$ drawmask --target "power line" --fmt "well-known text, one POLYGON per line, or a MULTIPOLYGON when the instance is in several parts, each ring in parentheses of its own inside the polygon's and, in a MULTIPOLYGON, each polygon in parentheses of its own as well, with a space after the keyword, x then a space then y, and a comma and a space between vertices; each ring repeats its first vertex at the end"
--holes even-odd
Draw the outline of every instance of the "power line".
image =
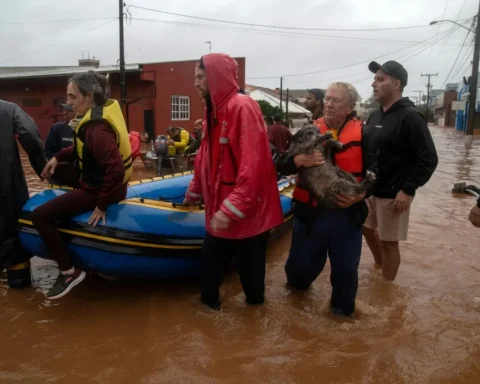
MULTIPOLYGON (((59 39, 58 39, 53 43, 33 50, 16 56, 8 59, 0 60, 0 63, 2 63, 20 58, 27 55, 49 48, 56 45, 67 37, 66 35, 61 35, 63 36, 59 39)), ((88 33, 109 23, 116 19, 111 19, 103 23, 102 23, 96 26, 89 28, 85 30, 74 31, 74 34, 81 33, 88 33)))
MULTIPOLYGON (((426 47, 421 47, 417 49, 410 54, 396 59, 398 61, 404 63, 413 58, 418 56, 419 53, 426 50, 431 46, 436 44, 444 38, 448 37, 449 35, 461 27, 453 27, 451 32, 447 33, 443 32, 444 36, 435 41, 426 47)), ((328 80, 324 79, 318 80, 320 79, 304 81, 292 80, 287 80, 294 83, 308 83, 319 82, 328 83, 338 80, 336 79, 330 79, 328 80)), ((360 75, 364 75, 365 71, 364 69, 363 71, 353 74, 342 76, 342 79, 346 79, 352 77, 360 75)), ((372 78, 371 74, 367 77, 363 77, 359 80, 351 81, 352 84, 358 83, 372 78)))
MULTIPOLYGON (((398 61, 403 63, 413 58, 413 57, 417 57, 418 53, 419 53, 426 50, 427 49, 431 46, 435 44, 443 38, 447 37, 449 35, 444 36, 438 40, 433 42, 430 46, 424 47, 420 47, 407 56, 403 56, 396 59, 398 61)), ((295 83, 300 83, 323 82, 331 82, 335 80, 315 79, 317 80, 305 80, 301 81, 297 80, 288 80, 295 83)), ((363 75, 365 72, 365 70, 362 71, 357 73, 344 76, 342 76, 342 79, 346 79, 352 77, 358 76, 359 75, 363 75)), ((452 33, 456 30, 460 28, 458 27, 454 27, 452 33)), ((370 75, 369 79, 372 76, 370 75)))
POLYGON ((418 43, 418 41, 394 40, 367 38, 348 36, 341 36, 312 34, 296 32, 278 31, 271 31, 263 29, 242 28, 238 27, 231 27, 209 24, 190 23, 186 22, 162 20, 158 19, 143 18, 131 17, 132 20, 156 22, 168 24, 177 24, 195 27, 202 27, 208 29, 215 29, 237 31, 251 33, 257 33, 274 36, 281 36, 294 37, 296 36, 304 38, 336 39, 364 41, 369 41, 377 43, 381 42, 390 43, 418 43))
POLYGON ((472 63, 471 59, 473 54, 474 48, 472 43, 471 49, 468 51, 467 52, 466 56, 465 56, 458 72, 460 75, 466 71, 472 64, 472 63), (466 67, 465 64, 468 64, 466 67), (470 58, 470 62, 469 60, 470 58))
MULTIPOLYGON (((447 0, 445 5, 443 13, 441 19, 442 20, 444 19, 447 8, 450 0, 447 0)), ((436 36, 438 36, 439 30, 440 32, 441 24, 441 23, 438 23, 436 36)), ((428 57, 427 62, 429 62, 430 58, 431 55, 433 50, 433 45, 429 52, 429 56, 428 57)), ((436 60, 438 60, 438 55, 437 58, 436 60)))
POLYGON ((468 31, 466 35, 462 45, 454 62, 450 71, 446 77, 444 81, 443 86, 445 85, 449 78, 455 66, 462 51, 464 47, 468 37, 470 33, 470 29, 473 29, 475 22, 475 18, 472 23, 471 27, 468 31))
POLYGON ((106 18, 89 18, 77 19, 73 19, 65 20, 67 19, 59 20, 52 20, 36 21, 14 22, 0 22, 0 24, 9 25, 13 25, 34 24, 54 23, 75 22, 95 21, 104 20, 113 20, 118 18, 108 18, 104 17, 106 18))
POLYGON ((233 21, 209 18, 189 15, 177 13, 169 12, 140 6, 132 5, 127 5, 127 9, 128 7, 154 12, 169 15, 182 17, 200 20, 223 23, 239 25, 260 27, 276 29, 298 30, 309 31, 329 31, 358 32, 396 30, 410 29, 428 27, 431 25, 402 26, 404 27, 379 28, 363 29, 346 29, 324 28, 315 28, 295 27, 283 26, 238 22, 233 21))
POLYGON ((460 10, 457 15, 457 20, 458 18, 463 10, 463 9, 465 5, 467 0, 464 0, 464 1, 460 10))
MULTIPOLYGON (((296 74, 287 75, 283 75, 283 77, 295 77, 327 72, 351 67, 378 59, 382 57, 389 56, 396 53, 412 48, 419 45, 425 44, 427 41, 432 40, 433 36, 421 42, 414 44, 410 46, 400 49, 366 60, 352 64, 347 65, 339 67, 331 68, 322 70, 296 74)), ((249 80, 258 79, 267 79, 278 78, 282 76, 266 76, 264 77, 250 77, 249 80)), ((455 27, 445 32, 453 33, 459 27, 455 27)), ((436 41, 437 42, 449 35, 446 35, 436 41)))

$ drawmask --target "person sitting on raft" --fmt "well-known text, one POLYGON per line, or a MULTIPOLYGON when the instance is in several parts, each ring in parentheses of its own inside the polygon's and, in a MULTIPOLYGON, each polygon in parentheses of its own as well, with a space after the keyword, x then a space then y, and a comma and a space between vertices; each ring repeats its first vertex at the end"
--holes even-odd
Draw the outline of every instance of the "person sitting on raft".
POLYGON ((189 134, 187 130, 179 127, 170 126, 167 130, 168 138, 169 142, 168 155, 172 156, 179 155, 183 154, 184 150, 190 145, 191 145, 193 141, 193 137, 189 134))
POLYGON ((107 207, 126 198, 127 183, 132 173, 132 161, 130 144, 126 126, 119 103, 115 100, 106 98, 107 78, 90 71, 76 75, 69 80, 67 92, 68 103, 72 106, 77 115, 78 123, 74 130, 75 144, 58 152, 46 165, 41 176, 47 179, 54 174, 59 162, 66 161, 74 163, 80 176, 78 189, 63 194, 36 208, 31 215, 32 222, 51 254, 51 258, 57 262, 60 270, 58 278, 46 296, 51 299, 61 298, 86 277, 85 272, 74 266, 65 243, 55 225, 55 221, 69 219, 79 214, 94 210, 87 224, 95 226, 101 221, 105 225, 107 207))

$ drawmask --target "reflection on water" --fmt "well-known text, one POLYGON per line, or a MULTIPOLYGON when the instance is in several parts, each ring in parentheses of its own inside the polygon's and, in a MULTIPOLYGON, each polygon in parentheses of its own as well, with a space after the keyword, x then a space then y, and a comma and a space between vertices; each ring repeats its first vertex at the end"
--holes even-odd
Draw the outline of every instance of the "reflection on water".
MULTIPOLYGON (((227 276, 223 290, 224 310, 220 313, 213 313, 199 306, 198 280, 149 282, 141 281, 108 281, 92 275, 65 299, 57 301, 46 300, 42 292, 51 285, 57 274, 56 268, 50 263, 35 259, 35 288, 22 291, 9 290, 4 278, 0 283, 0 318, 4 348, 0 354, 0 383, 7 383, 366 383, 480 383, 480 269, 478 261, 479 233, 466 219, 474 197, 452 196, 453 183, 461 180, 480 185, 480 167, 476 159, 480 141, 468 152, 464 149, 463 136, 450 130, 431 128, 440 158, 439 168, 430 182, 415 198, 408 241, 401 246, 403 260, 396 283, 387 283, 373 267, 373 259, 365 244, 360 269, 358 310, 354 320, 339 320, 328 313, 330 290, 328 266, 308 293, 291 292, 285 288, 284 263, 287 256, 290 239, 288 232, 269 248, 267 272, 267 304, 261 308, 246 307, 238 278, 233 274, 227 276)), ((32 193, 45 187, 26 165, 28 182, 32 193)), ((138 159, 134 170, 137 178, 151 176, 138 159)))

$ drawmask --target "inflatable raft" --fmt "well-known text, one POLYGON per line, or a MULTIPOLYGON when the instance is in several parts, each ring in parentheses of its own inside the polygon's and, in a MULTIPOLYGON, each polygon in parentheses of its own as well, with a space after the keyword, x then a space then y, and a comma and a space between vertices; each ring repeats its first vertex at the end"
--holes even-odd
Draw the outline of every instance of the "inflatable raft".
MULTIPOLYGON (((59 222, 57 226, 64 236, 75 265, 89 271, 114 277, 135 278, 173 278, 197 276, 200 272, 201 251, 205 232, 205 214, 202 206, 196 206, 193 212, 181 204, 192 176, 191 172, 143 180, 129 183, 127 198, 119 203, 108 207, 106 224, 95 227, 88 226, 88 222, 91 212, 79 215, 68 221, 59 222)), ((60 187, 47 189, 31 197, 24 207, 19 222, 18 234, 22 245, 34 255, 48 259, 49 255, 45 245, 32 225, 28 215, 38 206, 69 190, 60 187)), ((271 235, 281 231, 291 220, 291 210, 293 182, 285 179, 278 182, 280 197, 285 220, 284 225, 272 231, 271 235)))

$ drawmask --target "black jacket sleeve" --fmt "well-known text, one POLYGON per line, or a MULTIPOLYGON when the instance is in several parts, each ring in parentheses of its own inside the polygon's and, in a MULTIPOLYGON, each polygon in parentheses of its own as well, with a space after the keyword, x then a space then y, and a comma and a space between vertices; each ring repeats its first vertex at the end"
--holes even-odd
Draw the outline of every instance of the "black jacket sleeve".
POLYGON ((15 132, 18 136, 21 145, 29 157, 29 160, 35 172, 40 176, 46 163, 46 159, 43 152, 42 140, 41 142, 39 131, 35 123, 30 116, 17 106, 14 111, 13 116, 13 124, 15 132))
MULTIPOLYGON (((377 158, 378 160, 379 150, 373 146, 369 131, 365 129, 365 124, 362 128, 362 146, 363 174, 365 178, 367 171, 373 172, 376 175, 378 175, 377 158)), ((370 197, 373 192, 376 183, 372 183, 371 187, 367 191, 366 198, 370 197)))
POLYGON ((50 130, 45 141, 44 146, 44 153, 48 161, 49 160, 50 160, 60 148, 59 147, 57 143, 57 136, 56 127, 57 126, 53 125, 50 130))
POLYGON ((401 189, 405 193, 412 196, 415 194, 416 189, 426 184, 433 174, 438 164, 438 157, 434 143, 426 122, 420 114, 415 112, 407 115, 404 121, 404 126, 407 131, 409 143, 416 159, 415 163, 407 175, 406 179, 401 189))
POLYGON ((287 153, 283 155, 279 162, 277 166, 277 172, 285 176, 290 176, 288 175, 296 174, 299 172, 299 168, 295 165, 294 160, 294 156, 288 154, 288 151, 287 153))

